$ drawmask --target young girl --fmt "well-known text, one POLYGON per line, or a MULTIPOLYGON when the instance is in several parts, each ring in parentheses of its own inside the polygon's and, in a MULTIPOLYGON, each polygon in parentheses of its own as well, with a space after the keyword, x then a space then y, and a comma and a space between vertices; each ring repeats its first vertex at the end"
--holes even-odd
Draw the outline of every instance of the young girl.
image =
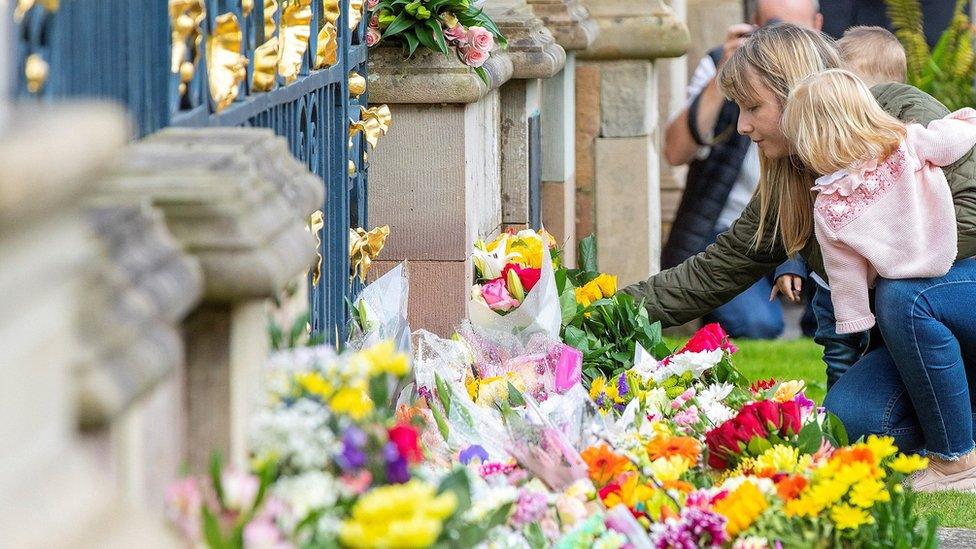
POLYGON ((955 162, 976 145, 976 110, 966 107, 926 126, 903 123, 882 110, 864 83, 853 73, 840 69, 832 69, 805 78, 789 95, 783 115, 783 130, 801 161, 822 176, 815 181, 816 198, 814 206, 815 234, 822 249, 835 309, 838 335, 871 329, 876 320, 870 309, 868 294, 878 276, 889 279, 930 278, 946 275, 957 256, 956 220, 951 192, 941 167, 955 162))
POLYGON ((875 305, 884 342, 910 397, 924 435, 924 451, 932 458, 928 469, 912 480, 916 490, 976 490, 976 457, 972 414, 976 409, 976 374, 968 372, 976 367, 976 317, 971 312, 976 304, 976 261, 970 258, 957 260, 957 227, 953 196, 942 169, 963 157, 976 145, 976 110, 967 107, 924 125, 900 122, 881 109, 868 89, 853 73, 833 68, 807 77, 790 92, 783 112, 782 131, 792 145, 792 153, 816 174, 827 174, 815 181, 814 221, 816 238, 821 248, 836 315, 838 333, 860 332, 876 324, 869 303, 868 289, 877 286, 875 305))

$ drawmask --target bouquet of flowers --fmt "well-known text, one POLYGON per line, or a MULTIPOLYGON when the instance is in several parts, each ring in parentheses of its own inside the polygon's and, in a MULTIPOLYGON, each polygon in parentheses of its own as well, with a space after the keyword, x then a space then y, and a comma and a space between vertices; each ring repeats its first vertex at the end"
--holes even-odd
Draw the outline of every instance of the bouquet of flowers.
POLYGON ((663 344, 660 324, 651 322, 644 307, 627 294, 617 292, 617 281, 615 276, 599 272, 596 259, 596 239, 591 235, 580 242, 578 259, 581 266, 577 269, 560 269, 554 274, 561 312, 561 338, 584 354, 584 376, 588 382, 599 376, 618 376, 632 365, 638 348, 643 348, 663 358, 671 351, 663 344))
POLYGON ((552 262, 559 260, 553 237, 543 230, 537 232, 530 229, 518 231, 508 230, 489 242, 479 240, 475 242, 472 258, 475 270, 475 279, 468 311, 472 323, 480 327, 517 334, 525 338, 536 332, 543 332, 552 338, 559 338, 561 315, 552 262))
POLYGON ((410 57, 420 47, 448 55, 453 51, 461 62, 474 70, 485 83, 489 84, 487 74, 483 67, 496 45, 504 47, 507 42, 494 22, 481 8, 486 0, 368 0, 367 4, 370 15, 366 38, 367 46, 372 47, 384 40, 395 39, 404 44, 410 57))
POLYGON ((409 282, 407 264, 403 262, 365 287, 351 304, 350 327, 347 346, 355 350, 366 348, 387 340, 395 342, 397 350, 404 353, 412 354, 408 313, 409 282))
MULTIPOLYGON (((338 355, 328 347, 301 348, 274 355, 269 361, 265 394, 250 428, 253 473, 222 472, 215 465, 210 480, 190 478, 173 485, 169 500, 172 518, 190 542, 215 547, 383 547, 406 543, 413 546, 429 546, 458 538, 477 543, 496 523, 471 523, 463 517, 471 504, 471 480, 465 468, 431 467, 421 436, 422 418, 389 407, 390 393, 410 371, 407 355, 396 352, 394 342, 386 341, 359 351, 338 355)), ((500 524, 508 514, 508 508, 498 510, 500 524)))

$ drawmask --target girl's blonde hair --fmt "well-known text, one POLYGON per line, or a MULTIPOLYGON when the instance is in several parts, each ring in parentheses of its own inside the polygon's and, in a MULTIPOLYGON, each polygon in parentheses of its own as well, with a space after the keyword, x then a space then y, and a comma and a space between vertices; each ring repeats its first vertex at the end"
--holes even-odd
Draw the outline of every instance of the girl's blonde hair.
MULTIPOLYGON (((728 98, 742 105, 756 104, 760 101, 758 85, 770 90, 776 97, 780 107, 784 106, 790 91, 801 80, 809 75, 840 66, 840 58, 831 40, 818 32, 790 24, 778 24, 757 29, 734 53, 719 71, 719 84, 728 98)), ((757 193, 760 200, 760 215, 754 242, 755 249, 767 239, 771 248, 780 237, 788 255, 794 255, 804 247, 813 231, 813 196, 811 190, 815 174, 792 158, 769 159, 759 150, 761 173, 757 193), (768 227, 767 219, 775 204, 776 213, 772 228, 768 227)))
POLYGON ((896 150, 906 134, 906 125, 888 114, 880 107, 864 82, 851 72, 840 69, 832 69, 806 77, 790 92, 782 118, 782 131, 803 163, 818 173, 825 174, 854 167, 870 159, 882 160, 896 150))

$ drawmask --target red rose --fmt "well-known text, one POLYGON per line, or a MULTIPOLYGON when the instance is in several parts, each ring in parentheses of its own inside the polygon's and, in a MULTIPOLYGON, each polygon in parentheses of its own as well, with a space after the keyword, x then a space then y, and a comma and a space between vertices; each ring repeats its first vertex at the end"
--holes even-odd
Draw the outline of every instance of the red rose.
POLYGON ((763 422, 755 412, 743 410, 733 421, 736 426, 736 440, 747 445, 752 438, 757 436, 763 438, 768 434, 763 422))
POLYGON ((709 466, 718 469, 725 469, 728 465, 729 458, 734 454, 738 453, 740 447, 736 435, 736 427, 733 421, 727 421, 718 427, 707 432, 705 438, 706 445, 709 451, 709 466))
POLYGON ((395 444, 401 456, 402 456, 412 463, 420 463, 423 459, 423 455, 418 442, 418 432, 414 427, 408 424, 399 424, 388 430, 388 439, 395 444))
POLYGON ((501 274, 502 278, 506 278, 509 271, 514 270, 520 281, 525 292, 528 293, 534 287, 541 277, 541 269, 535 268, 523 268, 513 263, 509 263, 504 268, 501 274))
POLYGON ((801 429, 801 413, 799 404, 792 400, 783 403, 779 405, 782 414, 783 422, 779 432, 780 436, 784 436, 797 435, 801 429))
POLYGON ((756 414, 765 426, 767 431, 778 431, 782 425, 781 410, 776 402, 767 400, 763 400, 746 406, 756 414))
POLYGON ((724 331, 718 323, 711 323, 698 330, 681 350, 677 354, 688 351, 692 352, 713 351, 719 349, 733 353, 737 352, 736 348, 729 340, 729 336, 724 331))

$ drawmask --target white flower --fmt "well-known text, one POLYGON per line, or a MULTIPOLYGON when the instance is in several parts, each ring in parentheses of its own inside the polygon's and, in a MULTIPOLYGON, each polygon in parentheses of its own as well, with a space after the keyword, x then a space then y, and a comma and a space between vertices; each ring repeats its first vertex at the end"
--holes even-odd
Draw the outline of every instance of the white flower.
POLYGON ((647 392, 643 399, 648 412, 653 412, 662 415, 665 410, 669 410, 671 406, 671 399, 669 398, 665 389, 660 387, 657 387, 647 392))
POLYGON ((476 493, 472 498, 472 505, 465 512, 462 520, 473 523, 478 523, 485 519, 488 515, 497 509, 505 505, 513 502, 517 499, 518 491, 515 487, 509 485, 495 486, 488 487, 482 484, 483 488, 476 493))
POLYGON ((699 378, 703 373, 717 365, 722 359, 724 355, 724 351, 720 349, 710 351, 692 352, 688 351, 672 356, 666 366, 658 370, 654 373, 654 381, 659 382, 671 376, 680 376, 686 372, 691 372, 694 378, 699 378))
POLYGON ((485 243, 481 241, 476 242, 472 254, 472 261, 475 267, 483 279, 490 280, 498 278, 511 256, 506 253, 507 245, 507 236, 503 236, 501 240, 497 245, 494 250, 489 252, 485 243))
POLYGON ((730 383, 719 383, 709 385, 699 392, 696 398, 699 404, 703 405, 721 402, 731 393, 735 386, 730 383))
POLYGON ((322 470, 330 464, 333 456, 341 450, 341 444, 327 424, 331 416, 327 408, 317 402, 307 399, 301 399, 289 406, 283 405, 259 410, 252 418, 250 433, 250 446, 257 459, 273 459, 278 461, 283 473, 299 473, 310 470, 322 470))
POLYGON ((251 509, 254 503, 260 484, 259 479, 255 476, 248 473, 240 472, 232 469, 228 469, 222 472, 220 481, 223 492, 223 502, 226 507, 231 510, 240 511, 251 509))
POLYGON ((638 343, 635 350, 634 365, 630 370, 637 374, 645 383, 653 379, 654 372, 660 368, 660 363, 638 343))
POLYGON ((279 479, 274 485, 273 490, 274 494, 288 505, 296 521, 300 522, 314 511, 329 508, 335 505, 339 491, 335 481, 331 476, 320 471, 311 471, 300 475, 279 479))
POLYGON ((712 425, 717 426, 733 418, 735 414, 732 409, 719 402, 709 402, 711 403, 701 405, 701 411, 712 425))
POLYGON ((770 546, 765 538, 754 536, 749 536, 743 538, 737 539, 732 546, 733 549, 766 549, 770 546))

